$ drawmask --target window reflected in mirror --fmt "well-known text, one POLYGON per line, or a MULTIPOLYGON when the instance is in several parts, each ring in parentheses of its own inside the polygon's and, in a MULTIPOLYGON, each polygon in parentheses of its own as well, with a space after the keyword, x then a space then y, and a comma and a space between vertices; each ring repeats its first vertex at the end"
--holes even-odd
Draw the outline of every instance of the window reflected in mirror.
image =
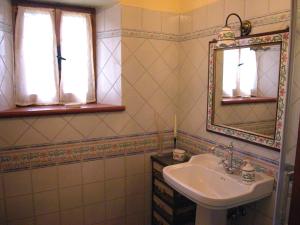
POLYGON ((223 49, 217 49, 215 57, 215 79, 216 83, 214 119, 212 123, 247 131, 269 137, 274 137, 275 133, 276 118, 280 59, 280 44, 269 44, 265 45, 259 45, 247 46, 239 48, 223 49))

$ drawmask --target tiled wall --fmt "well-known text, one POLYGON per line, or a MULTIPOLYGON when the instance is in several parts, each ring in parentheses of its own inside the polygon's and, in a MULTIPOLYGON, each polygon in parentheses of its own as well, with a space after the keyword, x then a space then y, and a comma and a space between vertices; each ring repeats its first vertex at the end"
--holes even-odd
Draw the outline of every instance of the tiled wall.
POLYGON ((13 76, 13 53, 12 32, 11 9, 10 4, 8 0, 4 0, 0 2, 0 110, 11 108, 13 105, 13 76))
POLYGON ((151 178, 150 153, 122 156, 111 158, 101 159, 90 161, 85 161, 36 169, 32 169, 15 172, 6 173, 0 176, 0 224, 18 224, 27 225, 34 224, 55 225, 59 224, 64 225, 79 225, 84 224, 88 225, 99 224, 107 225, 110 224, 123 224, 134 225, 149 224, 150 214, 151 178))
MULTIPOLYGON (((4 224, 117 224, 149 224, 150 218, 150 177, 149 156, 158 149, 158 135, 154 134, 154 146, 148 154, 147 139, 152 132, 172 129, 176 109, 178 49, 177 42, 161 40, 149 37, 141 38, 128 35, 122 39, 118 30, 121 21, 120 6, 116 5, 111 8, 97 11, 97 53, 98 62, 97 66, 99 86, 98 97, 101 103, 125 104, 126 108, 125 112, 24 118, 12 119, 0 119, 0 157, 2 174, 1 179, 1 220, 4 224), (37 171, 41 171, 39 177, 45 177, 41 189, 37 189, 35 178, 37 171), (131 144, 126 141, 133 137, 138 137, 143 140, 139 147, 134 139, 131 144), (99 171, 103 174, 88 181, 89 173, 96 173, 99 171), (88 143, 94 144, 99 141, 105 143, 100 147, 88 147, 88 143), (128 145, 133 146, 133 152, 124 151, 128 145), (20 190, 8 192, 15 184, 20 190), (88 173, 84 172, 87 165, 90 169, 88 173), (123 137, 120 144, 116 144, 121 136, 123 137), (72 146, 78 144, 83 146, 79 148, 72 146), (93 151, 90 153, 81 153, 81 151, 93 151), (110 155, 110 151, 118 153, 110 155), (88 155, 85 160, 82 155, 88 155), (43 184, 49 180, 50 184, 43 184), (67 182, 66 186, 60 182, 67 182)), ((129 24, 130 19, 122 15, 122 23, 129 24)), ((152 29, 150 24, 145 24, 145 29, 152 29)), ((163 141, 166 141, 166 134, 163 134, 163 141)), ((162 148, 170 148, 167 143, 162 148)), ((167 17, 166 24, 170 23, 167 17)), ((154 17, 150 11, 149 16, 154 17)), ((179 25, 177 20, 174 24, 179 25)))
MULTIPOLYGON (((279 153, 268 149, 208 132, 206 131, 207 89, 207 82, 208 42, 216 37, 215 28, 222 26, 227 15, 232 12, 236 12, 244 19, 250 19, 253 23, 253 29, 252 33, 257 33, 270 31, 284 29, 289 25, 289 20, 287 16, 285 20, 277 20, 276 17, 282 17, 289 9, 289 1, 258 0, 253 1, 247 0, 244 1, 218 0, 201 8, 182 15, 180 29, 182 33, 185 33, 186 41, 180 42, 180 48, 179 97, 179 106, 180 130, 188 134, 192 134, 200 138, 208 140, 212 140, 219 143, 228 144, 233 140, 237 151, 243 154, 256 154, 251 157, 257 158, 261 157, 265 159, 273 160, 278 162, 280 157, 279 153)), ((273 215, 275 200, 275 192, 272 197, 266 199, 253 204, 249 207, 247 217, 242 217, 238 223, 239 224, 271 225, 273 215)))
MULTIPOLYGON (((185 14, 181 23, 181 30, 186 33, 187 40, 180 43, 180 52, 179 95, 179 106, 180 130, 205 138, 226 144, 233 140, 220 135, 217 135, 206 131, 207 80, 208 44, 209 41, 216 37, 213 26, 222 26, 225 16, 232 12, 239 13, 242 17, 253 21, 253 33, 272 31, 286 28, 289 23, 288 16, 285 21, 275 20, 276 14, 281 17, 279 13, 285 14, 289 7, 288 1, 270 1, 266 0, 262 1, 236 1, 225 1, 219 0, 212 4, 185 14), (201 12, 206 12, 208 16, 201 18, 201 12), (202 24, 204 20, 205 27, 200 27, 196 24, 202 24), (280 4, 281 8, 276 8, 280 4)), ((246 152, 250 152, 275 160, 279 161, 279 156, 278 152, 272 151, 264 148, 240 141, 234 140, 236 147, 246 152)))
MULTIPOLYGON (((103 137, 136 134, 161 130, 168 130, 173 128, 174 115, 176 111, 177 77, 178 53, 177 42, 150 39, 152 38, 138 38, 132 37, 120 38, 120 31, 116 35, 109 33, 117 30, 120 23, 120 19, 118 13, 121 7, 117 5, 109 9, 97 11, 97 29, 100 33, 103 29, 109 34, 98 33, 97 38, 97 57, 98 61, 97 66, 99 86, 98 96, 101 103, 122 104, 126 105, 126 111, 119 113, 94 113, 96 114, 57 116, 24 118, 16 119, 0 119, 0 130, 7 130, 7 132, 0 132, 0 149, 45 144, 55 144, 65 142, 95 139, 103 137)), ((123 23, 129 19, 123 17, 123 23)), ((5 57, 8 62, 9 58, 5 57)))
MULTIPOLYGON (((87 160, 70 161, 64 155, 66 151, 71 158, 77 158, 77 150, 68 150, 62 143, 82 144, 84 150, 87 142, 95 143, 99 140, 118 142, 120 136, 125 136, 125 140, 140 134, 147 134, 143 139, 147 140, 150 132, 161 130, 171 130, 173 126, 173 117, 176 111, 180 119, 180 130, 185 131, 187 136, 194 135, 206 141, 229 143, 232 139, 206 132, 207 65, 208 43, 214 37, 215 27, 224 23, 225 14, 235 11, 248 18, 259 17, 254 19, 254 33, 285 28, 288 22, 273 15, 263 22, 259 16, 264 16, 288 9, 286 0, 219 0, 200 9, 181 15, 125 6, 116 5, 110 8, 97 11, 97 23, 98 81, 103 84, 98 93, 99 101, 126 105, 126 111, 118 113, 104 113, 98 114, 39 117, 0 120, 0 131, 1 162, 12 160, 22 167, 21 171, 5 173, 1 176, 0 206, 1 217, 10 224, 42 224, 53 220, 52 224, 68 224, 75 220, 74 224, 94 224, 93 219, 105 224, 138 224, 149 223, 150 192, 149 169, 149 154, 146 146, 140 147, 134 144, 135 154, 127 154, 125 150, 122 154, 101 158, 93 156, 87 160), (46 145, 39 154, 41 161, 53 159, 55 165, 38 168, 32 167, 36 154, 36 145, 46 145), (36 183, 39 176, 50 178, 36 183), (30 164, 26 170, 22 166, 30 164), (18 180, 21 184, 13 184, 18 180), (8 151, 17 148, 21 150, 8 151), (52 178, 51 184, 46 184, 52 178), (61 162, 68 162, 63 166, 61 162), (85 175, 88 170, 92 172, 85 175), (102 171, 99 175, 96 171, 102 171)), ((258 157, 264 161, 270 160, 275 166, 280 154, 267 149, 235 140, 238 150, 251 157, 258 157)), ((262 225, 267 225, 271 219, 272 209, 266 210, 274 200, 270 199, 264 203, 256 203, 257 217, 269 213, 262 219, 258 219, 262 225), (268 223, 262 223, 266 219, 268 223)), ((158 146, 156 142, 152 151, 157 150, 158 146)), ((110 148, 117 151, 113 144, 110 148)), ((126 147, 123 140, 120 145, 126 147)), ((7 10, 0 13, 0 18, 7 10)))

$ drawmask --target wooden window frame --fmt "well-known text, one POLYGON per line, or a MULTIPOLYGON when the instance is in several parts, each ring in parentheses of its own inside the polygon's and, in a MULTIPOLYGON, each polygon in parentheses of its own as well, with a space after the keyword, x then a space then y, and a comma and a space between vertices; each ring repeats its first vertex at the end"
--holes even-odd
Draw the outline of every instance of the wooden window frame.
MULTIPOLYGON (((37 105, 29 106, 17 106, 14 108, 0 111, 0 118, 14 117, 37 116, 41 116, 63 114, 91 113, 94 112, 107 112, 124 111, 126 106, 119 106, 104 104, 97 104, 97 69, 96 62, 97 64, 96 47, 96 12, 95 8, 68 5, 60 3, 46 3, 38 2, 30 0, 12 0, 13 24, 14 29, 12 30, 15 38, 15 26, 17 14, 18 6, 30 7, 45 8, 50 8, 55 10, 55 33, 56 37, 60 37, 60 33, 61 11, 66 11, 86 13, 91 14, 92 32, 93 54, 93 61, 94 59, 93 67, 95 78, 95 93, 96 101, 92 103, 87 103, 72 107, 65 105, 53 105, 41 106, 37 105)), ((57 44, 57 48, 60 49, 60 38, 57 38, 58 42, 57 44)), ((59 70, 59 77, 61 73, 59 70)))

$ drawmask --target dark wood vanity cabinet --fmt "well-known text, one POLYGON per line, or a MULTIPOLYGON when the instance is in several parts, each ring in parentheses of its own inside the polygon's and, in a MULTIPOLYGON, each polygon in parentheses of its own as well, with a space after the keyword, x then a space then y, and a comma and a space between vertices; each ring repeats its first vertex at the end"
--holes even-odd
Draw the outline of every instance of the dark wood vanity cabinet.
POLYGON ((180 194, 165 183, 163 178, 162 171, 163 167, 170 165, 177 164, 180 163, 172 159, 172 154, 170 153, 160 155, 155 155, 151 157, 152 161, 152 225, 191 225, 195 224, 196 204, 180 194))

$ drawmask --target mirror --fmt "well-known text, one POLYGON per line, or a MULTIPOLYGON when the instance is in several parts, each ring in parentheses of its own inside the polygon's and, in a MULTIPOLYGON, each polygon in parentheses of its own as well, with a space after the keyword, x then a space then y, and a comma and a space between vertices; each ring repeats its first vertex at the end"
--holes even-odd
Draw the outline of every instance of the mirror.
POLYGON ((288 45, 288 30, 275 32, 268 33, 237 39, 237 46, 228 48, 218 48, 215 41, 210 42, 209 65, 208 115, 207 120, 207 130, 227 135, 280 150, 282 139, 283 116, 285 101, 287 69, 288 45))

